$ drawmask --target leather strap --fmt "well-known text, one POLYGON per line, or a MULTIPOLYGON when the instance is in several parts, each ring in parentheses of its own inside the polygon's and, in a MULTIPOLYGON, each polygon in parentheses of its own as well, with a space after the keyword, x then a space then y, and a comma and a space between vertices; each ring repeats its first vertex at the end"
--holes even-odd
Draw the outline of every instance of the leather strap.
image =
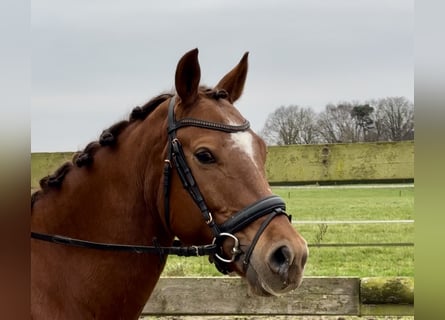
POLYGON ((198 256, 213 255, 216 251, 216 244, 212 244, 199 246, 193 246, 185 247, 179 246, 178 242, 174 243, 178 246, 167 247, 155 246, 129 245, 115 244, 95 242, 73 238, 57 235, 51 235, 35 232, 31 232, 31 238, 52 243, 72 246, 92 249, 110 251, 120 251, 138 253, 154 253, 163 255, 166 254, 172 254, 180 256, 198 256))
POLYGON ((286 213, 280 209, 276 209, 266 218, 268 219, 264 220, 254 237, 245 255, 243 262, 243 268, 246 273, 248 267, 250 263, 250 258, 257 243, 259 239, 263 232, 275 216, 286 213))
POLYGON ((238 212, 233 216, 220 225, 221 232, 227 232, 233 234, 241 230, 254 221, 263 216, 270 213, 276 209, 281 209, 281 213, 286 215, 290 218, 285 211, 286 207, 284 202, 280 196, 272 195, 265 198, 261 199, 247 207, 238 212))

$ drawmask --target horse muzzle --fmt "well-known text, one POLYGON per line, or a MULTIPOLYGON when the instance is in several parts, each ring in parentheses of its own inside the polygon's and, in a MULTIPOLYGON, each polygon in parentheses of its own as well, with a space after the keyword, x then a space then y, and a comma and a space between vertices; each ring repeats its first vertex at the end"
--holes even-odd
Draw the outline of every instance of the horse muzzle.
POLYGON ((285 211, 285 203, 280 197, 272 195, 258 201, 235 214, 229 220, 218 226, 222 232, 212 242, 217 245, 217 253, 211 257, 210 261, 215 263, 218 270, 225 274, 235 270, 241 274, 245 274, 252 291, 259 295, 279 295, 297 288, 301 284, 304 268, 308 254, 307 244, 303 238, 293 227, 290 222, 291 218, 285 211), (234 234, 238 232, 242 233, 251 224, 256 221, 259 226, 248 246, 242 245, 234 234), (287 216, 288 222, 279 216, 287 216))
POLYGON ((292 217, 285 212, 285 203, 281 198, 275 195, 272 195, 259 200, 238 212, 222 224, 217 226, 218 233, 214 236, 213 243, 217 245, 218 250, 210 259, 221 273, 226 274, 231 271, 229 265, 236 260, 243 252, 240 248, 240 242, 235 234, 263 216, 268 215, 257 231, 248 249, 244 254, 243 264, 244 272, 250 263, 250 259, 257 242, 261 235, 272 220, 279 215, 286 215, 290 221, 292 217), (230 240, 231 245, 229 250, 223 248, 225 240, 230 240))
POLYGON ((306 242, 299 234, 293 241, 287 239, 268 245, 266 240, 259 243, 257 251, 252 256, 251 262, 245 274, 247 280, 253 293, 265 296, 272 295, 277 296, 286 293, 299 287, 302 282, 304 269, 308 254, 306 242))

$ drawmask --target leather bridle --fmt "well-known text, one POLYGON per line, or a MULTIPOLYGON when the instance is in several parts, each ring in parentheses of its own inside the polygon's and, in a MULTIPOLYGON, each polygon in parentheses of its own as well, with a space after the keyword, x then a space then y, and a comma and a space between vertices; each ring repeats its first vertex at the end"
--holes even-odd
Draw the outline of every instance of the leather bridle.
POLYGON ((205 222, 212 231, 214 238, 212 243, 217 245, 215 253, 211 256, 214 263, 218 270, 224 274, 229 272, 228 264, 233 263, 242 252, 239 245, 239 241, 234 234, 264 215, 270 214, 270 216, 262 223, 246 253, 243 263, 245 270, 249 264, 250 257, 257 242, 259 237, 270 222, 275 216, 283 214, 288 215, 285 211, 285 202, 279 197, 274 195, 263 198, 238 212, 222 224, 218 225, 214 220, 211 212, 207 206, 204 198, 188 165, 180 142, 176 135, 178 129, 191 126, 230 133, 242 132, 249 129, 250 123, 246 120, 242 125, 229 125, 190 118, 186 118, 176 121, 174 113, 175 97, 172 97, 169 104, 168 113, 168 147, 166 163, 164 169, 165 220, 170 227, 169 198, 170 181, 172 164, 174 165, 179 176, 183 186, 188 192, 200 210, 205 222), (233 239, 233 246, 231 250, 231 257, 224 257, 222 246, 223 241, 227 238, 233 239))
POLYGON ((271 195, 259 200, 237 212, 223 223, 218 225, 213 218, 211 213, 188 165, 180 142, 176 135, 177 130, 184 127, 196 127, 229 133, 242 132, 248 130, 251 124, 246 120, 242 125, 230 125, 191 118, 186 118, 176 121, 174 113, 175 99, 174 95, 169 102, 168 113, 168 148, 164 168, 164 214, 166 226, 170 229, 170 195, 171 173, 174 166, 183 185, 199 208, 205 222, 211 230, 214 238, 212 244, 186 247, 180 246, 180 242, 175 242, 172 247, 162 247, 158 245, 156 238, 153 239, 155 246, 141 246, 101 243, 71 238, 58 235, 52 235, 35 232, 31 232, 31 237, 35 239, 54 243, 101 250, 126 251, 141 253, 153 253, 161 255, 172 254, 182 256, 200 256, 207 255, 221 273, 226 274, 231 271, 229 265, 237 259, 243 252, 240 248, 240 243, 235 233, 243 229, 253 222, 265 215, 269 215, 260 226, 244 256, 243 264, 244 272, 248 268, 251 255, 259 238, 273 218, 279 215, 286 215, 291 222, 291 216, 285 212, 285 203, 279 196, 271 195), (233 239, 233 246, 230 252, 231 256, 227 258, 223 251, 223 241, 228 238, 233 239))

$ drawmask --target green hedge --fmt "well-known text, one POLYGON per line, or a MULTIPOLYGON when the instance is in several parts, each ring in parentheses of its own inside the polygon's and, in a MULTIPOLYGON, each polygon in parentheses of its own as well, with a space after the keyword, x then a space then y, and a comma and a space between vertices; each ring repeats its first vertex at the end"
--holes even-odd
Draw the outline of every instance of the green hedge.
POLYGON ((268 179, 271 184, 281 184, 337 182, 364 182, 373 181, 377 182, 390 181, 414 181, 414 141, 399 142, 359 143, 341 144, 274 146, 268 147, 268 156, 266 164, 266 170, 268 179))

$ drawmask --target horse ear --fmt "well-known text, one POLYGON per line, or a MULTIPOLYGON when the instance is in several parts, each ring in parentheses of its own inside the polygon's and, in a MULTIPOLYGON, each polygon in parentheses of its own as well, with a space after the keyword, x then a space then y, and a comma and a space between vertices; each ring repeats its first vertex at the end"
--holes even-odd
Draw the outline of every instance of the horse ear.
POLYGON ((216 89, 223 89, 227 91, 229 95, 231 102, 238 100, 242 93, 244 86, 247 74, 248 68, 248 56, 249 52, 246 52, 243 56, 239 63, 228 73, 222 78, 216 86, 216 89))
POLYGON ((175 77, 175 84, 176 90, 184 105, 189 104, 194 102, 197 98, 198 94, 198 90, 200 79, 200 68, 198 60, 198 50, 197 48, 188 52, 182 57, 178 63, 176 70, 175 77))

